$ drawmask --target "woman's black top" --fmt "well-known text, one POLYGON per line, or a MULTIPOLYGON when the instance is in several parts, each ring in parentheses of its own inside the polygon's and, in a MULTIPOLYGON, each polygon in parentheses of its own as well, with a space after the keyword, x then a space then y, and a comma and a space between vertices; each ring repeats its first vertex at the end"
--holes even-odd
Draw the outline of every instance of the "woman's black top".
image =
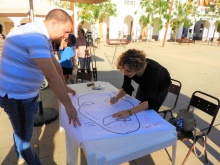
POLYGON ((156 109, 154 108, 158 107, 157 102, 156 100, 161 91, 162 91, 166 88, 168 88, 171 83, 171 78, 169 73, 166 68, 165 68, 157 62, 153 60, 149 59, 146 59, 147 63, 147 66, 144 72, 141 77, 136 76, 136 75, 131 78, 127 77, 129 76, 124 75, 124 80, 123 85, 122 87, 127 94, 132 95, 132 93, 134 90, 133 86, 131 85, 131 81, 134 80, 138 85, 139 83, 139 90, 143 91, 142 92, 146 93, 145 97, 140 100, 141 102, 148 101, 149 107, 149 109, 156 109))

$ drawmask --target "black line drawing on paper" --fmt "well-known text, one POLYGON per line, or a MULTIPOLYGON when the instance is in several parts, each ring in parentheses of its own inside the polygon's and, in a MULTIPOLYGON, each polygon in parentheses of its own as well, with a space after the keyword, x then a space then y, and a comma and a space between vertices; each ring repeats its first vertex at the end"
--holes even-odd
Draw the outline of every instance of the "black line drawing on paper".
MULTIPOLYGON (((91 93, 82 95, 78 97, 77 98, 78 109, 78 113, 96 124, 105 130, 109 132, 110 132, 123 135, 131 133, 136 131, 140 129, 140 122, 136 114, 132 115, 132 116, 127 118, 125 123, 123 119, 116 120, 116 119, 112 117, 112 114, 116 112, 111 109, 118 110, 129 109, 135 106, 133 104, 131 101, 124 99, 120 99, 120 103, 117 103, 113 105, 110 105, 109 101, 111 96, 113 96, 116 94, 113 92, 111 92, 111 95, 108 93, 91 93)), ((91 127, 92 125, 90 124, 88 125, 84 125, 91 127)))

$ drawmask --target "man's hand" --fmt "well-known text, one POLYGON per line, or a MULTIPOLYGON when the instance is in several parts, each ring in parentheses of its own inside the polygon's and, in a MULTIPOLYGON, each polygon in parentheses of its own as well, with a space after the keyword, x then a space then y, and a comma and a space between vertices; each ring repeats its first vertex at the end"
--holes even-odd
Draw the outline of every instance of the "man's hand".
POLYGON ((72 108, 68 109, 66 107, 66 112, 68 117, 69 123, 70 125, 71 123, 71 121, 76 129, 77 125, 80 126, 81 126, 81 124, 78 117, 78 114, 75 108, 72 106, 72 108))
POLYGON ((75 90, 74 90, 68 86, 66 86, 67 93, 71 93, 73 96, 77 94, 76 93, 75 90))

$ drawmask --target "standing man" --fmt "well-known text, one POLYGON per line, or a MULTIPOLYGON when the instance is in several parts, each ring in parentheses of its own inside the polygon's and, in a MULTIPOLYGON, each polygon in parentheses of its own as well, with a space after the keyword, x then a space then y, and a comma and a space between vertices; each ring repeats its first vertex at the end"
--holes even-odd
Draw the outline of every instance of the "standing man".
POLYGON ((64 11, 60 9, 54 9, 49 12, 43 22, 36 22, 27 24, 19 27, 10 32, 6 37, 0 62, 0 105, 8 115, 14 131, 13 135, 14 139, 15 147, 19 160, 25 160, 28 164, 35 165, 39 165, 41 164, 36 154, 31 147, 30 140, 32 136, 34 120, 34 118, 38 110, 38 101, 37 103, 38 93, 45 76, 48 81, 51 88, 57 97, 64 106, 69 120, 69 124, 72 123, 76 127, 81 125, 77 116, 77 112, 71 101, 70 96, 66 93, 71 93, 75 96, 75 91, 65 85, 61 66, 54 56, 51 40, 66 38, 71 31, 73 23, 70 16, 64 11))

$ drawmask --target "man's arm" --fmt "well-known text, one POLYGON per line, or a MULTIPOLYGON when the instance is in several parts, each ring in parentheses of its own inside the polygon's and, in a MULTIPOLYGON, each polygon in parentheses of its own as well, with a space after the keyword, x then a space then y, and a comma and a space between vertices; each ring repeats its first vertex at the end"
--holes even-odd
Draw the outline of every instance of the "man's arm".
MULTIPOLYGON (((63 74, 63 72, 61 66, 58 61, 54 58, 52 58, 52 60, 56 69, 58 73, 62 79, 64 84, 66 84, 63 74)), ((70 93, 74 95, 76 94, 75 90, 74 90, 69 87, 65 85, 67 93, 70 93)))
POLYGON ((63 79, 62 70, 60 66, 57 66, 57 62, 59 64, 55 58, 49 59, 44 59, 40 58, 38 59, 34 59, 36 63, 40 68, 44 74, 49 83, 50 87, 53 91, 57 97, 61 102, 64 106, 69 119, 69 125, 72 121, 74 125, 75 128, 77 125, 81 125, 79 120, 77 116, 77 112, 75 108, 72 104, 71 100, 68 94, 67 93, 67 89, 63 79))

